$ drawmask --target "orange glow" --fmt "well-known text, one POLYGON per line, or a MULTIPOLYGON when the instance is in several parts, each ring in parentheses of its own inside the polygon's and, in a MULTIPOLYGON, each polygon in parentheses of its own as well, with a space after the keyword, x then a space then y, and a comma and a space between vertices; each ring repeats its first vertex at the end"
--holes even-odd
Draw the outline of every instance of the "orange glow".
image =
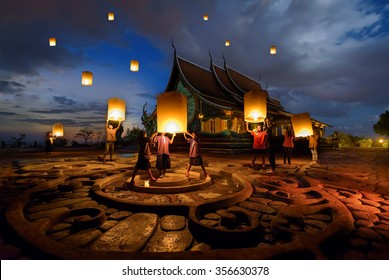
POLYGON ((82 74, 82 82, 81 80, 82 85, 87 86, 91 86, 93 82, 93 73, 88 71, 83 71, 82 74))
POLYGON ((299 113, 301 114, 296 114, 291 117, 292 124, 294 131, 296 137, 305 137, 313 135, 313 131, 311 119, 309 113, 299 113))
POLYGON ((49 39, 49 46, 56 46, 56 38, 52 37, 50 38, 49 39))
POLYGON ((271 46, 270 49, 270 53, 271 55, 275 55, 277 51, 275 46, 271 46))
POLYGON ((139 71, 139 61, 135 60, 131 60, 130 65, 130 71, 135 72, 139 71))
POLYGON ((114 21, 114 13, 113 12, 109 12, 108 15, 108 20, 110 21, 114 21))
POLYGON ((252 90, 250 91, 245 93, 244 96, 244 117, 246 122, 253 123, 263 122, 267 115, 267 95, 265 92, 258 90, 252 90))
POLYGON ((125 119, 125 106, 126 108, 125 100, 118 98, 115 97, 113 98, 108 99, 108 111, 107 118, 108 120, 117 121, 124 121, 125 119))
POLYGON ((157 128, 158 132, 167 132, 172 133, 187 132, 187 96, 175 91, 162 93, 157 98, 157 128))
POLYGON ((64 136, 64 128, 63 124, 59 123, 55 123, 52 128, 52 135, 55 137, 60 137, 64 136))

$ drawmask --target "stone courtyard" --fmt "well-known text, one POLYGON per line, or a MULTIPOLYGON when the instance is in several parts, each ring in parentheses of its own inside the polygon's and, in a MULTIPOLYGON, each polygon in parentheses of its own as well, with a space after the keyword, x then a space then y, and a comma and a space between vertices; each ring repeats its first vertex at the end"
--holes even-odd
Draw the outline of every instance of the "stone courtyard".
MULTIPOLYGON (((276 173, 268 173, 257 166, 250 168, 250 154, 237 155, 229 154, 203 154, 206 168, 211 177, 204 177, 200 168, 193 167, 188 179, 184 174, 188 163, 187 153, 173 152, 171 156, 172 169, 168 171, 167 176, 148 186, 146 172, 141 171, 136 178, 136 187, 128 188, 126 183, 131 176, 136 160, 136 154, 119 151, 114 160, 103 164, 99 156, 102 151, 60 150, 48 155, 40 152, 12 151, 1 151, 0 192, 1 218, 0 259, 363 259, 389 259, 389 153, 386 149, 366 149, 324 150, 319 152, 319 163, 311 166, 309 154, 293 155, 291 165, 284 164, 278 153, 276 173)), ((155 167, 155 158, 151 162, 155 167)))

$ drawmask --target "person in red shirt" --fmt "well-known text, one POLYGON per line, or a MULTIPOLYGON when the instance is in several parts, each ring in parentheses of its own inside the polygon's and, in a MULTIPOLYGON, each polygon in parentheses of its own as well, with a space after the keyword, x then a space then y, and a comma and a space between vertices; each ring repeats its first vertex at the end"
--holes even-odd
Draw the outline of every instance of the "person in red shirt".
POLYGON ((284 164, 286 164, 286 160, 288 160, 288 164, 291 164, 291 155, 294 145, 293 141, 294 137, 294 135, 293 131, 291 127, 289 127, 285 130, 284 135, 284 140, 283 144, 284 150, 284 164))
POLYGON ((261 155, 262 159, 262 168, 264 169, 266 168, 265 163, 265 158, 267 151, 267 145, 268 137, 267 132, 262 130, 262 126, 261 125, 257 125, 256 129, 252 130, 249 129, 249 125, 246 121, 246 130, 254 137, 253 140, 253 154, 251 163, 251 167, 254 167, 257 156, 257 155, 261 155))

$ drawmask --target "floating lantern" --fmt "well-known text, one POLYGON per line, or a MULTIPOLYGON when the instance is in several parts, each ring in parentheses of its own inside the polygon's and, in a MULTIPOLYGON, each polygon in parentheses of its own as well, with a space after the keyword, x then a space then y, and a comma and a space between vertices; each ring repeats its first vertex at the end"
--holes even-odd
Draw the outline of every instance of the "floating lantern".
POLYGON ((50 38, 49 39, 49 46, 56 46, 56 38, 52 37, 50 38))
POLYGON ((109 12, 108 15, 108 20, 110 21, 114 21, 114 13, 113 12, 109 12))
POLYGON ((64 128, 63 124, 59 123, 55 123, 52 128, 52 135, 55 137, 60 137, 64 136, 64 128))
POLYGON ((87 86, 91 86, 93 82, 93 73, 88 71, 83 71, 82 74, 82 85, 87 86))
POLYGON ((160 132, 167 132, 171 133, 186 132, 187 130, 187 96, 175 91, 162 93, 157 98, 157 130, 160 132))
POLYGON ((117 121, 124 121, 125 119, 125 107, 126 105, 124 100, 119 98, 113 97, 115 98, 112 98, 108 99, 108 111, 107 118, 108 120, 117 121))
POLYGON ((205 13, 203 17, 204 21, 208 21, 208 15, 206 14, 205 13))
POLYGON ((313 131, 311 119, 309 113, 302 113, 298 114, 292 115, 291 120, 295 136, 298 137, 306 137, 312 135, 313 135, 313 131))
POLYGON ((267 95, 265 92, 258 90, 254 89, 244 94, 244 113, 245 121, 250 123, 254 123, 263 122, 267 115, 267 95))
POLYGON ((225 41, 225 46, 230 46, 230 41, 228 40, 225 41))
POLYGON ((139 61, 135 60, 131 60, 130 65, 130 71, 135 72, 139 71, 139 61))
POLYGON ((271 46, 270 49, 270 53, 271 55, 275 55, 277 51, 275 46, 271 46))

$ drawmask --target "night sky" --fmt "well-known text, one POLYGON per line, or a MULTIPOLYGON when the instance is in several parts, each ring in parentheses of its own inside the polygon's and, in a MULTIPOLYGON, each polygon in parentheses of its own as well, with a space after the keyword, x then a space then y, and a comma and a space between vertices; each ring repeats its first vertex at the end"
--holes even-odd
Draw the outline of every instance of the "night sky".
POLYGON ((359 136, 378 138, 372 127, 377 121, 380 114, 389 109, 389 1, 323 0, 253 0, 249 1, 219 0, 119 0, 115 1, 93 0, 0 0, 0 140, 8 141, 11 136, 16 137, 20 133, 26 133, 28 141, 43 141, 45 134, 57 121, 65 125, 65 138, 70 140, 80 128, 104 129, 108 98, 119 97, 126 100, 127 111, 124 129, 141 126, 140 116, 145 102, 149 113, 154 110, 157 95, 165 90, 173 63, 172 39, 179 56, 209 69, 210 55, 216 65, 223 66, 223 55, 229 66, 260 82, 273 98, 279 98, 286 110, 293 113, 310 112, 312 117, 334 126, 327 131, 327 135, 336 130, 359 136), (90 71, 94 73, 93 86, 81 86, 81 71, 90 71), (140 72, 129 71, 129 62, 134 59, 140 62, 140 72), (47 40, 51 37, 57 38, 57 45, 51 48, 47 40), (277 46, 277 54, 272 56, 268 52, 271 45, 277 46), (115 21, 108 21, 107 12, 115 12, 115 21), (202 20, 204 13, 209 15, 209 21, 202 20), (224 44, 227 39, 232 43, 228 48, 224 44))

